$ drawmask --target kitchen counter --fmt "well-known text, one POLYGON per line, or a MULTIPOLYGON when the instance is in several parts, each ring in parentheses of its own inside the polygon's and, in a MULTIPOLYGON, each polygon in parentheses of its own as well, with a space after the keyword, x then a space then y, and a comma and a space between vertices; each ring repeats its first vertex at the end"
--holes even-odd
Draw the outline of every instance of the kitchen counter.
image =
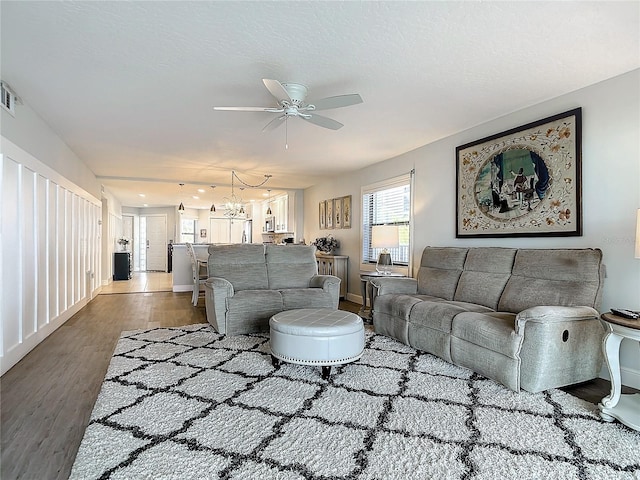
MULTIPOLYGON (((179 244, 173 244, 172 265, 172 292, 193 292, 193 282, 191 261, 187 252, 186 244, 179 244)), ((194 249, 198 260, 208 261, 208 250, 209 244, 193 244, 194 249)))

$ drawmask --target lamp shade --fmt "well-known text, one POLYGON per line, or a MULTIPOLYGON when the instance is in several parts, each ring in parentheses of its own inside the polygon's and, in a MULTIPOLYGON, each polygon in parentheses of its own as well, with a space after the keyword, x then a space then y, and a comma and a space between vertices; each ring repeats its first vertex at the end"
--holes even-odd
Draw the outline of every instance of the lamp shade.
POLYGON ((640 258, 640 208, 639 210, 638 208, 637 213, 636 235, 635 238, 635 258, 640 258))
POLYGON ((395 248, 399 247, 399 231, 397 226, 393 225, 377 225, 372 227, 372 233, 371 246, 374 248, 395 248))

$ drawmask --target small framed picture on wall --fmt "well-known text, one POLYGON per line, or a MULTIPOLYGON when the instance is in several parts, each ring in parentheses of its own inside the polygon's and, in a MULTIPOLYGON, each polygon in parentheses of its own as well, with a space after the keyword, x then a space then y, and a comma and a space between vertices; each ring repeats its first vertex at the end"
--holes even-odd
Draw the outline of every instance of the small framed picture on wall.
POLYGON ((320 202, 319 203, 319 229, 321 229, 322 230, 326 228, 326 201, 322 201, 320 202))
POLYGON ((350 195, 342 198, 342 228, 351 228, 352 218, 351 220, 352 210, 351 208, 352 204, 352 196, 350 195))
POLYGON ((334 227, 334 204, 333 199, 326 201, 326 228, 329 229, 333 229, 334 227))
POLYGON ((343 218, 342 212, 343 208, 343 205, 342 198, 337 198, 333 200, 334 204, 334 228, 342 228, 343 218))

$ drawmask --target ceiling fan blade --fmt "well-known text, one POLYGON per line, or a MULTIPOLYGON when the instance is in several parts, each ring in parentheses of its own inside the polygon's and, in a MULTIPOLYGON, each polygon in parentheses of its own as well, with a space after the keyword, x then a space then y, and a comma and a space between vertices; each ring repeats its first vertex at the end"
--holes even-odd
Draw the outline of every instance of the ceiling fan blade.
POLYGON ((214 110, 231 111, 241 111, 258 112, 262 112, 279 113, 285 111, 281 108, 267 107, 229 107, 223 106, 221 107, 213 107, 214 110))
POLYGON ((286 100, 291 103, 292 100, 287 91, 279 81, 270 79, 263 79, 263 83, 272 95, 279 101, 286 100))
POLYGON ((328 97, 317 101, 313 103, 315 110, 321 110, 337 108, 349 106, 364 102, 359 94, 346 94, 348 95, 343 95, 328 97))
POLYGON ((280 126, 283 122, 282 122, 286 117, 285 115, 281 115, 283 116, 276 117, 263 127, 262 132, 273 130, 280 126))
POLYGON ((309 122, 322 127, 334 130, 338 130, 344 125, 332 119, 320 115, 312 114, 307 115, 299 115, 299 117, 309 122))

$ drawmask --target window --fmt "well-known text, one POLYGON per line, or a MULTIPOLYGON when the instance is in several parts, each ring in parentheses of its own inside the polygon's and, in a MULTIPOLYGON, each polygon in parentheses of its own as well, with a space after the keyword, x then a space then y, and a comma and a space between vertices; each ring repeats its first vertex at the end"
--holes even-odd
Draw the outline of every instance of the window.
POLYGON ((382 248, 372 248, 371 241, 372 227, 378 225, 394 225, 399 227, 399 247, 389 249, 394 264, 408 266, 410 261, 411 217, 411 187, 412 173, 380 183, 362 188, 362 210, 363 214, 362 247, 362 263, 376 263, 382 248))
POLYGON ((196 220, 192 219, 186 219, 182 218, 181 221, 181 243, 195 243, 196 220))

